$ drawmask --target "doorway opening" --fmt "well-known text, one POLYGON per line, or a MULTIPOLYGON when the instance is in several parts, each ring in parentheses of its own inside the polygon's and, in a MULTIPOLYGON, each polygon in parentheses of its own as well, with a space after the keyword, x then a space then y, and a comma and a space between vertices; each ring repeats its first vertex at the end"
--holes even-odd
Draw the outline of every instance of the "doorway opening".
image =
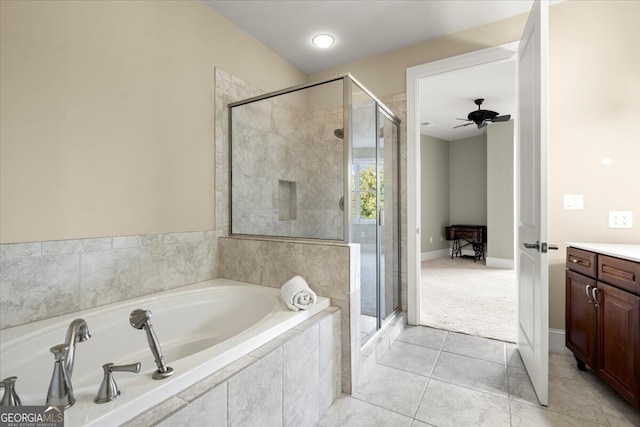
POLYGON ((516 338, 515 211, 515 122, 517 113, 516 92, 516 62, 517 42, 507 45, 424 65, 421 76, 417 79, 415 110, 418 121, 420 152, 418 163, 420 214, 415 226, 421 231, 416 244, 418 251, 416 259, 419 275, 415 281, 417 298, 414 305, 416 323, 463 333, 514 342, 516 338), (474 244, 474 239, 457 239, 445 232, 445 228, 454 225, 470 225, 484 230, 484 237, 474 244), (499 116, 499 120, 478 123, 472 120, 480 108, 498 113, 488 118, 499 116), (452 247, 461 243, 461 250, 452 255, 452 247), (481 108, 478 99, 484 99, 481 108))

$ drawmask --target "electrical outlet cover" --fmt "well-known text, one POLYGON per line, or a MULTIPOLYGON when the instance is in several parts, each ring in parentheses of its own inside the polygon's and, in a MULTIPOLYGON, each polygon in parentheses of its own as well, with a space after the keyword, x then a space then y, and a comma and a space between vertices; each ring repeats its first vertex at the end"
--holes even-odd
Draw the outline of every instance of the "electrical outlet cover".
POLYGON ((628 229, 632 228, 632 211, 609 211, 609 228, 623 228, 628 229))

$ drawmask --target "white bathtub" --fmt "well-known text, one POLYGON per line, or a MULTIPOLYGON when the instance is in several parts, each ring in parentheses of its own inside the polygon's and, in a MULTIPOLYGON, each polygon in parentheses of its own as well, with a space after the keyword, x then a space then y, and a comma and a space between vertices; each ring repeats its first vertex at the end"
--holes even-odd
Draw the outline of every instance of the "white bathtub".
POLYGON ((148 409, 250 352, 285 331, 293 327, 329 306, 329 299, 320 297, 312 310, 293 312, 286 308, 277 289, 221 279, 217 279, 193 285, 32 323, 0 331, 0 378, 17 376, 16 390, 25 405, 44 405, 54 363, 50 347, 64 342, 68 325, 74 318, 83 318, 87 322, 92 338, 85 342, 77 343, 72 381, 76 403, 65 411, 65 425, 69 427, 82 425, 111 426, 119 424, 148 409), (129 323, 129 313, 136 308, 152 310, 151 322, 158 337, 168 366, 174 369, 174 375, 165 380, 153 380, 150 375, 157 369, 144 331, 135 329, 129 323), (117 365, 142 362, 141 373, 115 372, 114 377, 121 392, 120 397, 106 404, 95 404, 94 400, 103 376, 102 365, 109 362, 117 365))

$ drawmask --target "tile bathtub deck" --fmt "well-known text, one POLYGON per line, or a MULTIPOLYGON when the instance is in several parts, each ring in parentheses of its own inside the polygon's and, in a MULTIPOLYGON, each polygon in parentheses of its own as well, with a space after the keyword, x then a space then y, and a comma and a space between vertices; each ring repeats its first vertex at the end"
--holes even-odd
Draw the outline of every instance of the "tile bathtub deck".
POLYGON ((577 370, 573 356, 550 354, 549 365, 549 407, 545 408, 539 405, 517 349, 513 344, 420 326, 414 327, 409 326, 397 339, 371 372, 359 391, 352 396, 340 396, 315 427, 364 427, 487 426, 575 427, 602 426, 607 427, 640 426, 640 413, 620 397, 590 371, 584 373, 577 370))

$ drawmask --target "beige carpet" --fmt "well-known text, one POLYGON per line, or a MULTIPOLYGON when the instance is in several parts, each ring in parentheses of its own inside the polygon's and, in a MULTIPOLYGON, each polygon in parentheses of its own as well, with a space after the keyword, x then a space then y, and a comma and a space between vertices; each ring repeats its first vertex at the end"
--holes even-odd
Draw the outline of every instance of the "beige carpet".
POLYGON ((513 342, 516 338, 516 287, 515 270, 487 268, 484 261, 475 262, 468 258, 453 258, 448 257, 421 262, 421 321, 423 325, 479 336, 513 342))

